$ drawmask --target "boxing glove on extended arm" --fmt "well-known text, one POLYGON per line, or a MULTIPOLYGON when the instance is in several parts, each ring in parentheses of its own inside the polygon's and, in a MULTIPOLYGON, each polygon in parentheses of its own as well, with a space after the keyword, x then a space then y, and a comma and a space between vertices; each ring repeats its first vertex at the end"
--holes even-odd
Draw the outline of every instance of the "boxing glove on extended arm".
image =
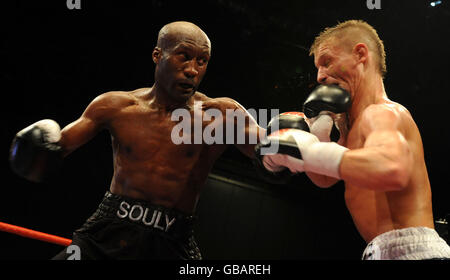
POLYGON ((301 161, 296 159, 301 156, 295 142, 293 139, 285 139, 278 136, 288 129, 297 129, 309 131, 309 127, 305 120, 304 114, 299 112, 288 112, 275 117, 269 122, 267 130, 267 137, 255 146, 255 158, 253 162, 260 176, 271 183, 282 184, 287 183, 293 174, 297 172, 302 172, 301 167, 301 161), (288 156, 290 154, 295 157, 288 156))
POLYGON ((271 133, 266 139, 271 143, 279 143, 279 148, 276 154, 259 155, 263 165, 268 171, 276 172, 284 167, 288 169, 293 173, 298 173, 307 171, 340 179, 339 168, 341 160, 343 155, 348 149, 334 142, 320 142, 318 138, 314 134, 307 132, 307 123, 303 120, 306 126, 306 129, 291 128, 287 128, 271 133))
POLYGON ((58 143, 61 137, 60 126, 53 120, 46 119, 37 122, 25 128, 16 134, 11 144, 9 159, 12 170, 17 174, 33 182, 42 182, 50 178, 60 170, 63 161, 62 150, 58 143))

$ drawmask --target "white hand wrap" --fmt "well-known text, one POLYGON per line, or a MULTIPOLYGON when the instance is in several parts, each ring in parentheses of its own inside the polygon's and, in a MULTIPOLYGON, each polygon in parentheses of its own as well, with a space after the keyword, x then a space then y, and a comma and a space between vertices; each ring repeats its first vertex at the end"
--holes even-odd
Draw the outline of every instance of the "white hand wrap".
POLYGON ((300 150, 304 164, 304 170, 319 174, 321 174, 339 179, 341 179, 339 172, 340 164, 343 154, 349 149, 334 142, 320 142, 316 136, 310 133, 298 130, 294 130, 290 133, 294 138, 300 150))
POLYGON ((306 155, 304 155, 305 166, 305 170, 335 178, 340 179, 339 169, 340 163, 344 153, 348 150, 347 148, 338 144, 334 142, 320 142, 314 144, 308 148, 306 155))
POLYGON ((279 172, 283 170, 284 168, 288 168, 292 173, 301 173, 305 171, 304 166, 304 161, 285 154, 275 154, 271 155, 265 155, 263 158, 263 163, 266 169, 273 172, 279 172))

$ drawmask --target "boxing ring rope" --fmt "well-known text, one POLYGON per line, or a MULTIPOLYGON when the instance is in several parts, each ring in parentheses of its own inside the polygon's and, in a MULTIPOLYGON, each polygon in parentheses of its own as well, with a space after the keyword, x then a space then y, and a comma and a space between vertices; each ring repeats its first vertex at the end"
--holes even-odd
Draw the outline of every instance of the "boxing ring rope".
POLYGON ((1 222, 0 223, 0 231, 2 231, 18 235, 27 238, 35 239, 38 240, 63 246, 68 246, 71 244, 72 240, 54 235, 49 234, 29 229, 9 224, 1 222))

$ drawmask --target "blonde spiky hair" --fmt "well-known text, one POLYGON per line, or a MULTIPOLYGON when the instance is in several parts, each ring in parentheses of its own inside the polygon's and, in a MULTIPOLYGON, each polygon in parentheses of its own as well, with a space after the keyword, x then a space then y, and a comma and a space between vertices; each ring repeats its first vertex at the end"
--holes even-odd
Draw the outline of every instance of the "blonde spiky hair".
POLYGON ((350 37, 350 40, 355 44, 361 42, 365 43, 368 47, 375 55, 381 76, 384 77, 387 71, 386 66, 386 55, 383 42, 379 37, 376 30, 366 22, 362 20, 349 20, 344 22, 340 23, 333 27, 325 28, 315 39, 310 49, 310 56, 314 55, 317 48, 324 42, 331 38, 338 38, 350 37))

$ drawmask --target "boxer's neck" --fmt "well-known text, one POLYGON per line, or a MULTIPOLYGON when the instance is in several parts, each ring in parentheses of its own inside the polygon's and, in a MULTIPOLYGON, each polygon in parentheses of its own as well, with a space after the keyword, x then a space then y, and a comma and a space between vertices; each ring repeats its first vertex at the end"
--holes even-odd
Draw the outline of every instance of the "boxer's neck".
POLYGON ((168 93, 158 87, 156 83, 155 83, 151 89, 149 94, 152 105, 158 108, 167 112, 171 112, 176 109, 179 108, 184 108, 189 107, 190 100, 191 98, 182 101, 178 100, 173 100, 168 93))
POLYGON ((365 79, 364 78, 359 86, 352 95, 352 105, 349 112, 349 120, 351 126, 354 122, 362 113, 369 105, 382 103, 388 100, 385 90, 383 80, 381 76, 377 74, 372 75, 367 75, 365 79))

